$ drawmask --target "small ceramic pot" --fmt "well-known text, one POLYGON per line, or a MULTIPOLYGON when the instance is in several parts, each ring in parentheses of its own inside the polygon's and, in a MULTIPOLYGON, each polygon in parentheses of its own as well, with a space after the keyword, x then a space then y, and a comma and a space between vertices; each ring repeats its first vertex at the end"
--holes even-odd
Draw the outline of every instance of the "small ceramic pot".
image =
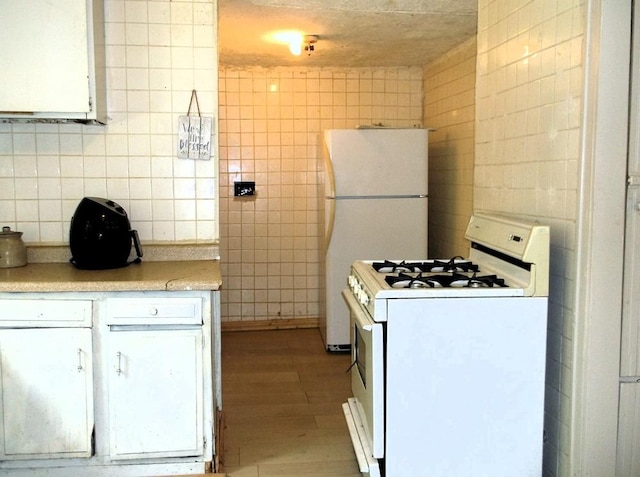
POLYGON ((22 239, 23 232, 12 231, 9 226, 3 226, 0 235, 0 268, 8 268, 21 267, 27 265, 27 252, 26 247, 22 239))

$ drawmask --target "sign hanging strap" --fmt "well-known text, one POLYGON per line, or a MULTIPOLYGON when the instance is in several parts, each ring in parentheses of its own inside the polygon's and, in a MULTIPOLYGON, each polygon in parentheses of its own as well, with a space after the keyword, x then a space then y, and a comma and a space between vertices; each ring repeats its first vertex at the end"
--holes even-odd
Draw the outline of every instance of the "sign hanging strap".
POLYGON ((178 149, 177 154, 179 158, 194 159, 209 159, 211 154, 211 144, 212 118, 202 118, 196 90, 194 89, 191 93, 187 115, 179 117, 178 128, 178 149), (191 114, 195 99, 195 108, 197 111, 197 116, 191 114))
POLYGON ((198 116, 201 117, 201 115, 196 89, 192 90, 192 91, 188 109, 186 116, 190 116, 191 114, 192 105, 195 98, 195 101, 198 113, 198 116))

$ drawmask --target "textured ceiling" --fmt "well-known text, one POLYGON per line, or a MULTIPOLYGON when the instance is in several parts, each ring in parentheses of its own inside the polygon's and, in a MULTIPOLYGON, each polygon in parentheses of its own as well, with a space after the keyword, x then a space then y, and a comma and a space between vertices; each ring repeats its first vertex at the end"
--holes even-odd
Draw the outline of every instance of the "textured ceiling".
POLYGON ((477 0, 219 0, 219 64, 226 66, 336 66, 345 67, 422 66, 476 34, 477 21, 477 0), (311 55, 303 51, 301 56, 293 56, 285 45, 276 43, 268 38, 272 33, 285 30, 296 30, 305 35, 317 35, 319 38, 311 55))

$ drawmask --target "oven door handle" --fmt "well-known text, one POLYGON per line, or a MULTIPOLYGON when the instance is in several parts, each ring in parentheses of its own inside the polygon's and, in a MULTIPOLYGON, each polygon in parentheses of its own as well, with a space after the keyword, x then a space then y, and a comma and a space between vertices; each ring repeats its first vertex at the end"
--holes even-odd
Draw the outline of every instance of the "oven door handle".
POLYGON ((362 328, 364 331, 371 332, 375 323, 369 319, 369 318, 362 310, 359 303, 355 298, 349 289, 344 289, 342 292, 343 297, 355 320, 357 323, 358 327, 362 328))

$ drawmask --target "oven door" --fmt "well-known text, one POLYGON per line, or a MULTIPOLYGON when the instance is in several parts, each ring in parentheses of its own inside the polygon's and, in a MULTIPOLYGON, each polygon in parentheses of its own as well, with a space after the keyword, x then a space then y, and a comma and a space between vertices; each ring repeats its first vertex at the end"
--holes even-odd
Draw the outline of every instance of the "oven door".
MULTIPOLYGON (((384 368, 383 325, 373 321, 361 307, 358 302, 349 290, 343 290, 343 296, 350 310, 352 359, 351 374, 352 391, 354 396, 345 406, 345 412, 355 448, 359 446, 369 461, 384 457, 384 368), (357 434, 357 439, 354 439, 353 429, 357 434)), ((362 472, 362 463, 359 458, 362 472)))

